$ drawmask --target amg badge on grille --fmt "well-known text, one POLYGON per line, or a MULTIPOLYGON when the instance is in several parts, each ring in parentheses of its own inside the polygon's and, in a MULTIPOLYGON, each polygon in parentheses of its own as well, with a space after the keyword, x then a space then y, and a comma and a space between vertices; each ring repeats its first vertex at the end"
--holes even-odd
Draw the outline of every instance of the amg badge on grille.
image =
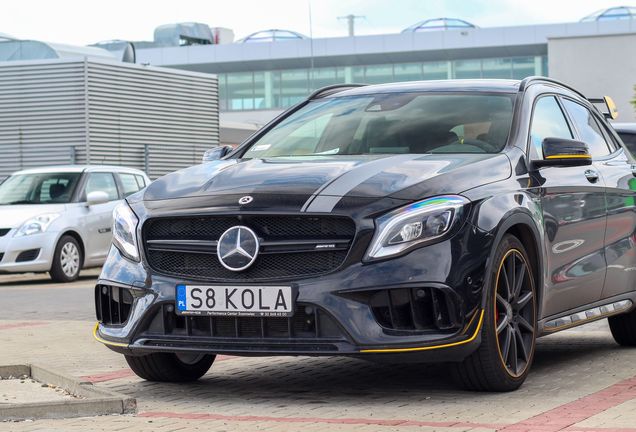
POLYGON ((254 231, 247 227, 243 226, 234 226, 227 230, 220 236, 217 247, 217 256, 221 264, 227 269, 233 271, 241 271, 246 269, 252 265, 257 257, 260 245, 258 238, 254 231))

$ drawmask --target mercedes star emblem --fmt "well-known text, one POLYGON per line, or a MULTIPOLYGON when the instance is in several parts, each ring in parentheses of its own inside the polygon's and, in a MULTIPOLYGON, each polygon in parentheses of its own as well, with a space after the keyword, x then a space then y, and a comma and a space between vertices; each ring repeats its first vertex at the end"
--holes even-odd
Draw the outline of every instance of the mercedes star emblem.
POLYGON ((260 244, 257 236, 254 231, 247 227, 243 226, 234 226, 225 231, 219 238, 217 246, 217 256, 221 264, 227 269, 233 271, 241 271, 246 269, 252 265, 256 259, 259 251, 260 244))
POLYGON ((244 196, 240 198, 238 202, 241 206, 242 205, 248 204, 253 201, 253 197, 251 196, 244 196))

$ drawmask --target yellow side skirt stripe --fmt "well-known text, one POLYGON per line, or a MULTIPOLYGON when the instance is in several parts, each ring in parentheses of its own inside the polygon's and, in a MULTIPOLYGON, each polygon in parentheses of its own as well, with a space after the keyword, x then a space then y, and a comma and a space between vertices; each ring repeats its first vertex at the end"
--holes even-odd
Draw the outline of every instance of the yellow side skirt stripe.
MULTIPOLYGON (((469 339, 462 341, 440 345, 427 346, 423 347, 398 348, 382 349, 372 349, 360 350, 361 353, 394 353, 407 352, 422 351, 446 348, 457 346, 469 343, 476 339, 482 327, 484 314, 485 310, 482 310, 479 317, 479 320, 476 331, 474 333, 469 339)), ((468 325, 472 324, 472 322, 468 325)))
POLYGON ((96 323, 96 324, 93 331, 93 335, 96 340, 101 343, 108 345, 127 348, 128 344, 109 341, 102 338, 97 334, 98 331, 99 323, 96 323))

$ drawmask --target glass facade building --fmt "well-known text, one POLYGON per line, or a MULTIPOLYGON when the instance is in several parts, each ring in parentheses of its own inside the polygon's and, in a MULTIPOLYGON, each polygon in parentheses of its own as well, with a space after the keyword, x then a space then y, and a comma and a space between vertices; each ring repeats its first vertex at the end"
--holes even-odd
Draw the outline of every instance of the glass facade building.
POLYGON ((520 79, 534 75, 548 75, 547 66, 547 55, 536 56, 506 57, 425 62, 393 63, 382 64, 275 70, 218 73, 220 105, 221 111, 233 111, 285 109, 302 100, 313 90, 332 84, 349 83, 360 83, 377 84, 391 82, 446 79, 466 79, 479 78, 520 79))

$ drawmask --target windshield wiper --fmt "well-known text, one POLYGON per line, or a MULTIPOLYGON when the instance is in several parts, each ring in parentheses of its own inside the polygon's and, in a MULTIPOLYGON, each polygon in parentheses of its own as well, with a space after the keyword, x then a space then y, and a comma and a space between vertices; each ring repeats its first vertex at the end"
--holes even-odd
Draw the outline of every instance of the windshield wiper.
POLYGON ((7 203, 5 203, 5 205, 9 205, 26 204, 36 204, 32 201, 28 200, 18 200, 20 201, 15 201, 7 203))

